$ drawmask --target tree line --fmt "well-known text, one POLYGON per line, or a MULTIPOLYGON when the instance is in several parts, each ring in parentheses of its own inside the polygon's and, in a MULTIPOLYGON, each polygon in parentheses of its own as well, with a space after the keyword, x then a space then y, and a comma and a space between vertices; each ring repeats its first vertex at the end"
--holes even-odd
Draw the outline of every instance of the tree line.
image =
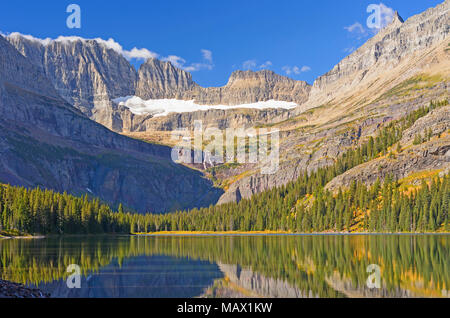
POLYGON ((91 199, 86 195, 82 197, 78 197, 65 193, 61 194, 50 190, 45 190, 38 188, 29 190, 23 187, 15 187, 8 185, 4 185, 0 187, 0 230, 7 231, 34 234, 57 234, 57 235, 68 234, 128 233, 130 228, 127 218, 130 214, 126 215, 123 211, 122 205, 118 208, 120 213, 115 213, 108 205, 101 203, 99 199, 91 199))

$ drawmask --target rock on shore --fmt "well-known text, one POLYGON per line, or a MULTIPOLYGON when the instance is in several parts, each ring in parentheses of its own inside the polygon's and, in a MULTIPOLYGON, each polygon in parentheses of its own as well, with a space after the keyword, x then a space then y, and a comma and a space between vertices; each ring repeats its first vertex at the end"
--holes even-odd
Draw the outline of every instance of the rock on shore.
POLYGON ((51 296, 38 289, 34 289, 28 288, 21 284, 14 283, 2 280, 0 280, 0 298, 48 298, 51 296))

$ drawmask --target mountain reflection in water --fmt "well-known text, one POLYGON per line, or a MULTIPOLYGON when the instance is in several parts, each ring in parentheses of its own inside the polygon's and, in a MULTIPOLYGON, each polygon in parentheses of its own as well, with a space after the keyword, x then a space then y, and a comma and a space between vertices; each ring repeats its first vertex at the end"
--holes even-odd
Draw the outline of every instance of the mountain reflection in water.
POLYGON ((449 235, 305 235, 301 236, 250 236, 160 237, 112 236, 49 238, 40 240, 0 240, 0 278, 39 287, 54 297, 149 297, 389 297, 448 297, 450 278, 449 235), (79 264, 83 275, 80 289, 69 289, 66 284, 67 268, 71 264, 79 264), (369 274, 366 267, 371 264, 379 265, 381 270, 381 289, 370 289, 365 285, 369 274))

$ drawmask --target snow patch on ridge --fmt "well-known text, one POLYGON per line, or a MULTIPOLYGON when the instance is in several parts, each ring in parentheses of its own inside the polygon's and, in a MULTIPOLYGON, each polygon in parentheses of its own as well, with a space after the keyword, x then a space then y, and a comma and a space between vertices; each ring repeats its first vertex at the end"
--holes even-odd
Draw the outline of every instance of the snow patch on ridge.
POLYGON ((297 104, 292 102, 278 101, 272 100, 261 102, 231 106, 223 105, 197 105, 194 100, 189 101, 172 99, 144 100, 136 96, 128 96, 126 97, 121 97, 113 100, 113 102, 126 107, 135 115, 152 115, 155 117, 161 117, 166 116, 170 113, 183 113, 199 111, 205 111, 213 109, 218 109, 222 110, 233 109, 293 109, 297 107, 297 104))

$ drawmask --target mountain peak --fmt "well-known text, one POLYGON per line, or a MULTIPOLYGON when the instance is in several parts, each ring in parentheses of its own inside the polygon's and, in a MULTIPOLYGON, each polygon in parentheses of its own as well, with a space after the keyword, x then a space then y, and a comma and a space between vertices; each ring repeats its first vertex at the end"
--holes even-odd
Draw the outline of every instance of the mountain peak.
POLYGON ((188 75, 186 76, 192 77, 190 73, 175 65, 169 60, 162 60, 155 57, 150 57, 142 64, 140 69, 169 70, 174 73, 184 73, 188 75))
POLYGON ((155 58, 149 58, 140 68, 138 74, 138 80, 136 90, 136 95, 144 99, 154 99, 175 98, 184 92, 193 88, 197 85, 193 80, 191 74, 173 65, 173 63, 169 61, 165 61, 155 58))
POLYGON ((151 57, 146 60, 145 61, 143 64, 162 64, 163 62, 157 58, 153 57, 151 57))
POLYGON ((392 21, 383 28, 383 30, 387 30, 387 32, 392 29, 398 28, 402 26, 404 22, 403 18, 399 15, 398 11, 395 11, 392 21))
POLYGON ((400 16, 398 11, 395 11, 392 23, 396 23, 401 22, 399 23, 404 23, 404 19, 400 16))

